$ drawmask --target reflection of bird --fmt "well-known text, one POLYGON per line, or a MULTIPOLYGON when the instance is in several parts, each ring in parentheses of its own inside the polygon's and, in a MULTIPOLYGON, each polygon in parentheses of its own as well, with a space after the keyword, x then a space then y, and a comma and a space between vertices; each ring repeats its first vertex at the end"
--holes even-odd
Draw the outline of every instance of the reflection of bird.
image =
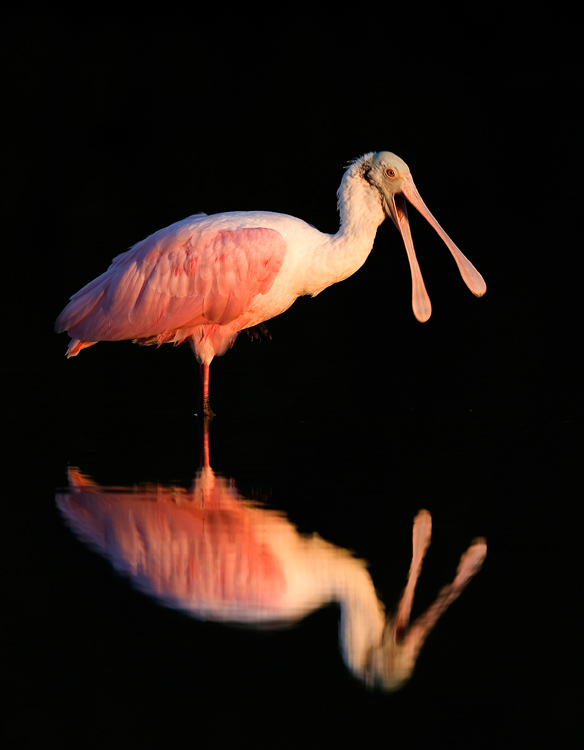
POLYGON ((101 487, 75 469, 69 471, 69 491, 57 496, 57 505, 77 535, 112 562, 116 569, 129 577, 134 585, 170 607, 178 608, 195 617, 249 625, 280 624, 296 621, 330 601, 341 603, 340 645, 345 661, 354 674, 369 685, 388 690, 397 689, 410 677, 420 650, 433 625, 481 566, 487 551, 484 540, 476 540, 462 556, 454 582, 443 588, 434 604, 409 627, 409 618, 416 583, 431 534, 431 517, 427 511, 420 511, 414 522, 412 562, 407 583, 395 617, 387 620, 365 563, 317 536, 303 537, 284 515, 243 500, 229 481, 215 474, 207 464, 197 475, 192 491, 152 484, 131 490, 101 487))
POLYGON ((414 252, 404 197, 421 212, 447 244, 465 282, 474 294, 481 297, 487 289, 482 277, 448 237, 422 201, 406 164, 392 152, 369 153, 349 165, 337 194, 342 225, 335 235, 323 234, 305 222, 290 216, 267 212, 234 212, 211 215, 194 215, 157 232, 113 260, 109 269, 74 295, 55 323, 57 332, 68 331, 72 339, 67 356, 76 356, 82 349, 101 341, 134 340, 141 344, 179 343, 188 340, 200 365, 199 409, 206 415, 212 414, 209 404, 209 366, 213 358, 226 352, 241 330, 256 326, 288 309, 300 295, 314 295, 353 274, 363 265, 372 247, 377 229, 387 215, 391 217, 402 234, 410 263, 413 289, 413 308, 416 318, 423 322, 430 317, 431 307, 414 252))

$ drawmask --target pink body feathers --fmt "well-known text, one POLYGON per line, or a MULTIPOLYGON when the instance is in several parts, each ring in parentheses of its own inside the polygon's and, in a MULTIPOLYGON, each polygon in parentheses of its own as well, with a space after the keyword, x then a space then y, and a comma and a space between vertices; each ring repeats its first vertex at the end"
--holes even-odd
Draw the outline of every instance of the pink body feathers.
POLYGON ((286 579, 276 553, 264 538, 262 520, 267 514, 241 502, 237 492, 226 478, 198 473, 198 486, 209 484, 198 494, 206 500, 201 504, 196 492, 181 492, 179 488, 145 486, 143 491, 105 490, 75 469, 69 469, 70 493, 58 497, 58 505, 72 528, 87 544, 111 560, 117 570, 130 576, 137 587, 167 603, 187 610, 205 609, 216 610, 219 617, 225 608, 247 605, 270 609, 277 607, 286 590, 286 579))
POLYGON ((254 298, 269 292, 286 254, 286 244, 278 232, 269 228, 246 228, 219 232, 208 227, 207 217, 193 216, 157 232, 116 258, 106 272, 75 294, 56 322, 57 331, 68 331, 72 338, 67 356, 75 356, 82 349, 99 341, 116 341, 132 339, 145 344, 179 343, 188 338, 199 361, 209 363, 213 356, 224 353, 240 330, 250 324, 249 315, 254 298))

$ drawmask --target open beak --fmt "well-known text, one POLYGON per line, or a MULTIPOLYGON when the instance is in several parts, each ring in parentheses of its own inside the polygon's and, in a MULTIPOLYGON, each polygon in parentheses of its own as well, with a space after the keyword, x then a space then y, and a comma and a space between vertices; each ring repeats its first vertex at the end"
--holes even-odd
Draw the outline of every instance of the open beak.
POLYGON ((384 205, 387 215, 390 216, 400 231, 407 251, 412 277, 412 305, 414 314, 417 320, 421 322, 427 321, 431 315, 431 303, 425 287, 413 245, 407 212, 406 199, 420 212, 437 232, 446 244, 454 258, 465 283, 472 293, 479 297, 484 295, 486 291, 486 285, 481 275, 461 252, 442 228, 424 203, 415 186, 410 176, 402 177, 402 191, 398 193, 384 193, 384 205))

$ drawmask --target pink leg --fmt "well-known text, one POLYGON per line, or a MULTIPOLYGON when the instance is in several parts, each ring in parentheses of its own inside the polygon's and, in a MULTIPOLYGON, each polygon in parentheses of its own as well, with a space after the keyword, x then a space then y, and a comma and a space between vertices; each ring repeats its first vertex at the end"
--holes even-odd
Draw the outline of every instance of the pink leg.
POLYGON ((209 436, 210 424, 212 420, 212 417, 204 416, 198 420, 199 446, 199 461, 200 469, 206 469, 210 468, 209 445, 209 436))
POLYGON ((215 416, 210 406, 209 399, 209 364, 200 364, 199 369, 199 388, 198 409, 197 416, 202 417, 211 417, 215 416))

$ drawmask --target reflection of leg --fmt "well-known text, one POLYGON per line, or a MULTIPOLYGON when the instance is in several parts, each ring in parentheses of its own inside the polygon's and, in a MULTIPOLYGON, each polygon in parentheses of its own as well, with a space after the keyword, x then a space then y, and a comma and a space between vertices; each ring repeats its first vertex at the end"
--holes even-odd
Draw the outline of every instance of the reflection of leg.
POLYGON ((199 367, 199 388, 198 409, 197 416, 202 417, 211 417, 215 416, 210 406, 209 397, 209 365, 207 364, 201 363, 199 367))
POLYGON ((198 419, 199 449, 199 463, 201 469, 210 467, 209 448, 209 436, 210 424, 212 420, 212 417, 205 416, 198 419))
POLYGON ((394 626, 395 630, 395 638, 397 642, 401 642, 405 636, 409 621, 415 591, 423 560, 431 539, 432 523, 430 513, 426 510, 421 510, 414 519, 413 532, 413 543, 412 560, 408 576, 407 584, 399 604, 394 626))

